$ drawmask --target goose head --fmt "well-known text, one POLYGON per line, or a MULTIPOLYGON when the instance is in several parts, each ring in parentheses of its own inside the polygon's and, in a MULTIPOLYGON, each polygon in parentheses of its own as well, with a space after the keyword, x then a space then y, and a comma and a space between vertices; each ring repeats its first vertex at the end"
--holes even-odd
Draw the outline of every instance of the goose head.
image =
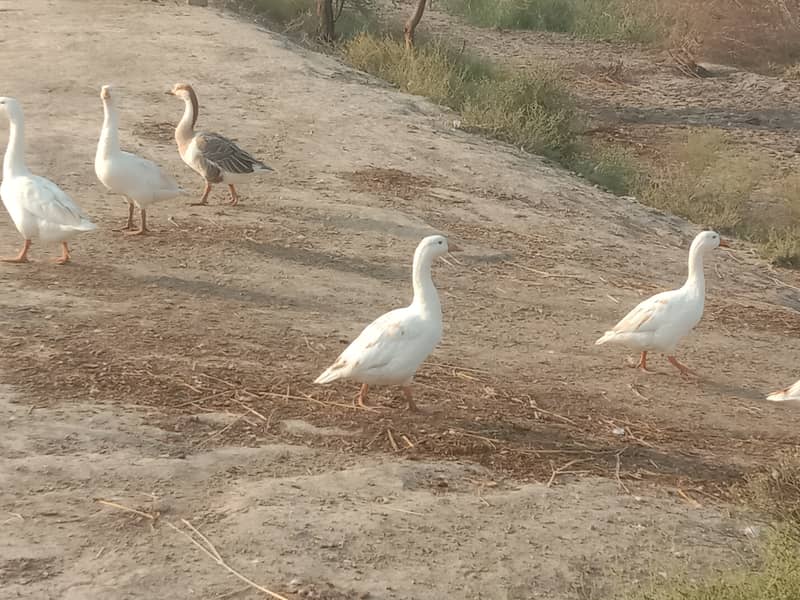
POLYGON ((691 247, 690 252, 695 254, 700 253, 705 254, 719 247, 730 247, 728 241, 723 239, 717 232, 709 230, 699 233, 693 240, 691 247))
POLYGON ((461 250, 454 244, 449 244, 447 238, 441 235, 433 235, 425 238, 419 243, 415 253, 417 256, 429 258, 431 260, 438 258, 442 258, 450 252, 461 250))
POLYGON ((102 85, 100 96, 103 101, 107 101, 111 99, 112 95, 112 91, 113 89, 111 85, 102 85))
POLYGON ((16 99, 9 97, 0 97, 0 111, 5 112, 9 119, 14 120, 22 119, 22 109, 19 103, 16 99))
POLYGON ((191 104, 193 117, 192 122, 192 127, 194 127, 196 123, 199 111, 199 106, 196 94, 191 85, 186 83, 175 83, 171 90, 164 92, 168 95, 173 95, 183 100, 187 104, 191 104))

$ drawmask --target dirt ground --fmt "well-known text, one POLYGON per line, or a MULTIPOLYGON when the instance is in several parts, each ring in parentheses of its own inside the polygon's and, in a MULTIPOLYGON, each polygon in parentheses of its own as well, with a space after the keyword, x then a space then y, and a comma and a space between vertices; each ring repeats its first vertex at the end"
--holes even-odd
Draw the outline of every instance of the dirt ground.
MULTIPOLYGON (((593 346, 594 340, 646 294, 681 283, 694 226, 597 190, 532 156, 454 129, 454 115, 236 18, 174 2, 0 0, 2 93, 20 98, 27 116, 27 163, 68 190, 101 228, 75 241, 71 266, 52 265, 57 248, 34 245, 29 266, 0 265, 0 341, 5 349, 0 358, 0 599, 263 598, 190 543, 187 521, 210 540, 230 567, 287 598, 602 600, 638 584, 743 564, 752 558, 760 520, 730 506, 730 488, 798 442, 799 408, 763 402, 763 393, 797 379, 800 276, 769 267, 744 245, 715 254, 706 268, 709 296, 704 320, 679 355, 705 377, 685 383, 661 357, 652 364, 662 372, 647 377, 625 368, 625 349, 593 346), (125 219, 123 200, 104 193, 91 168, 101 121, 100 84, 116 84, 124 146, 160 161, 194 196, 203 185, 180 161, 170 134, 183 106, 163 92, 178 80, 194 83, 201 101, 200 127, 230 135, 277 170, 241 190, 243 204, 231 209, 218 187, 208 208, 188 207, 188 197, 152 209, 153 236, 135 239, 110 231, 125 219), (409 299, 410 256, 421 236, 443 231, 464 249, 455 265, 438 264, 434 276, 445 310, 445 340, 420 371, 416 388, 423 415, 406 414, 394 390, 376 390, 371 411, 353 408, 354 384, 316 387, 310 382, 369 320, 409 299)), ((7 217, 0 220, 0 253, 11 254, 21 241, 7 217)))

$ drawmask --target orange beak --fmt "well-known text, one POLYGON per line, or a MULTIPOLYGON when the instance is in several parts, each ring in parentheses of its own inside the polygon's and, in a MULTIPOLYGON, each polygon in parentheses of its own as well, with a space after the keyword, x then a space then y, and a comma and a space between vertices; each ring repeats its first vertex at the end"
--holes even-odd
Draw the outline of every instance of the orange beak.
POLYGON ((448 242, 448 251, 451 252, 457 252, 462 251, 462 248, 454 243, 448 242))
POLYGON ((730 243, 727 240, 720 238, 720 242, 719 245, 720 247, 729 248, 731 247, 730 243))

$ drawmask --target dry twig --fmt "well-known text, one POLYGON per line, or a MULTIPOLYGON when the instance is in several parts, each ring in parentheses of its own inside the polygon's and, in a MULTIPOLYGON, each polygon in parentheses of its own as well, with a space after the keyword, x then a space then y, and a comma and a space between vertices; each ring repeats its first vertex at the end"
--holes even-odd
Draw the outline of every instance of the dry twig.
POLYGON ((194 537, 167 520, 166 524, 186 538, 215 562, 229 572, 254 589, 259 591, 276 600, 287 600, 289 599, 254 582, 231 567, 225 562, 213 544, 198 530, 185 519, 181 519, 181 522, 203 541, 205 545, 197 541, 194 537))

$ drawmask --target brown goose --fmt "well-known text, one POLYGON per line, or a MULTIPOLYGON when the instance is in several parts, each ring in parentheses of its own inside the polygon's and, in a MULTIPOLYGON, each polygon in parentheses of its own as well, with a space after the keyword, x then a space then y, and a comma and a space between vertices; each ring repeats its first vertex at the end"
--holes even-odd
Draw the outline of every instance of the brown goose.
POLYGON ((178 83, 167 93, 181 98, 185 104, 184 113, 175 130, 175 137, 181 157, 186 164, 205 179, 205 189, 200 201, 192 205, 206 205, 213 183, 227 183, 231 197, 230 205, 238 205, 239 199, 234 184, 246 182, 254 173, 274 171, 273 169, 257 159, 229 139, 216 133, 195 132, 194 128, 199 114, 199 107, 197 97, 191 85, 178 83))

